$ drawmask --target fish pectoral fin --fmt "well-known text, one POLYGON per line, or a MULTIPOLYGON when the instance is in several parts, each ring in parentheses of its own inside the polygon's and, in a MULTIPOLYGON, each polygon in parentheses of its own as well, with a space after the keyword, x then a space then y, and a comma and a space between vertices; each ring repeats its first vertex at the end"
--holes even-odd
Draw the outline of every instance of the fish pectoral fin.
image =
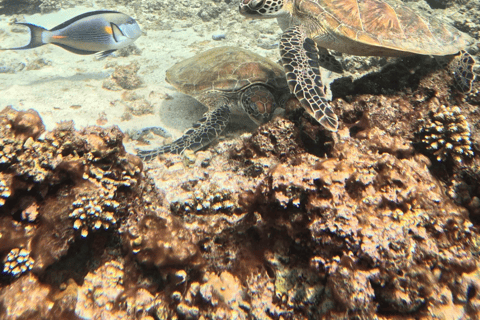
POLYGON ((111 50, 104 51, 100 52, 97 52, 95 55, 96 59, 99 60, 103 59, 110 55, 115 51, 117 50, 115 49, 111 50))
POLYGON ((111 23, 112 34, 115 41, 115 42, 119 42, 123 41, 127 38, 120 28, 114 23, 111 23))

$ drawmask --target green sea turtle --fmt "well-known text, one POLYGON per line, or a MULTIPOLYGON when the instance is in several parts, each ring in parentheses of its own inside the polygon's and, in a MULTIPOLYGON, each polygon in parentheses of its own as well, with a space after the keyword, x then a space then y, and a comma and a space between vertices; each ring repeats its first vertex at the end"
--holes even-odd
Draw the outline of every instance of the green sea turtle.
POLYGON ((326 100, 319 67, 323 67, 336 72, 342 72, 341 66, 326 49, 331 49, 344 53, 363 56, 405 56, 415 54, 441 56, 455 55, 462 52, 452 65, 457 86, 463 92, 469 92, 474 78, 473 67, 475 62, 471 56, 463 50, 473 42, 472 38, 434 17, 412 10, 401 0, 240 0, 239 13, 252 18, 277 18, 283 33, 280 43, 280 52, 288 83, 291 90, 299 100, 306 111, 328 130, 336 131, 338 124, 337 117, 326 100))
POLYGON ((256 124, 261 124, 269 120, 277 107, 282 107, 291 95, 283 69, 280 65, 252 52, 236 47, 217 47, 201 53, 176 64, 166 71, 166 81, 182 92, 192 96, 207 107, 209 111, 181 137, 170 144, 151 150, 137 150, 139 156, 148 161, 160 154, 167 153, 181 153, 186 149, 196 151, 206 146, 219 136, 228 124, 231 115, 241 112, 246 113, 256 124))

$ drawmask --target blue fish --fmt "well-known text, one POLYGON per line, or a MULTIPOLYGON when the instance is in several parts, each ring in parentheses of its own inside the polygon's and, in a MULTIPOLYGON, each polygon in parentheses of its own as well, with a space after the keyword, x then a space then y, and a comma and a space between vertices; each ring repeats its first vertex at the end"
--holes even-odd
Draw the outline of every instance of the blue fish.
POLYGON ((30 43, 26 46, 14 48, 2 49, 0 50, 22 50, 34 48, 47 44, 54 44, 74 53, 83 55, 94 54, 98 54, 102 58, 107 56, 116 50, 123 48, 131 44, 141 36, 141 29, 135 20, 131 17, 127 15, 116 11, 100 10, 85 13, 77 16, 49 30, 43 27, 29 23, 15 23, 26 26, 30 29, 31 37, 30 43))

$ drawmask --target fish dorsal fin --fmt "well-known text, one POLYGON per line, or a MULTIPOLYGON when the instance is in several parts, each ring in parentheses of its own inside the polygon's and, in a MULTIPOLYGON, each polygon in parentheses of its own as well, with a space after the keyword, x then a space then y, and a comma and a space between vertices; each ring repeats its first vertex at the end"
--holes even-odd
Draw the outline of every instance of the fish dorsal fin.
POLYGON ((121 12, 106 10, 96 10, 98 11, 93 11, 84 13, 70 19, 60 24, 49 30, 50 31, 54 31, 62 29, 66 27, 75 22, 87 17, 95 15, 111 13, 119 13, 121 12))
POLYGON ((119 27, 115 23, 111 23, 112 33, 113 37, 115 41, 116 42, 120 42, 124 40, 125 40, 126 36, 125 35, 119 27))

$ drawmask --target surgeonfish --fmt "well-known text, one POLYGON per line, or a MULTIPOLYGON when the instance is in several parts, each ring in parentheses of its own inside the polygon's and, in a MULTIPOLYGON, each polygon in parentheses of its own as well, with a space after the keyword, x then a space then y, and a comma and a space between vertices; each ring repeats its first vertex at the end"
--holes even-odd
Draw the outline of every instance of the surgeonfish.
POLYGON ((21 47, 2 49, 3 50, 21 50, 35 48, 47 44, 54 44, 74 53, 83 55, 94 54, 98 53, 101 58, 105 57, 117 50, 132 44, 141 34, 141 29, 135 20, 128 15, 115 11, 102 10, 84 13, 73 18, 49 30, 37 25, 30 23, 15 23, 29 27, 31 35, 31 39, 28 45, 21 47))

